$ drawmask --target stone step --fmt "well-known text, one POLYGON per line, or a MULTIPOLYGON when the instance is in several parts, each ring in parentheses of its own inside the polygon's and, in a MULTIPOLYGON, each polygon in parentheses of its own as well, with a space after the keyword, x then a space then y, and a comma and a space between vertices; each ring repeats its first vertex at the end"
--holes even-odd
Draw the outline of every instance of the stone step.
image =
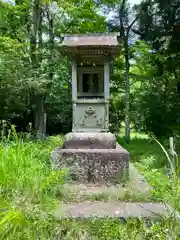
POLYGON ((114 134, 107 132, 109 133, 90 133, 86 132, 82 133, 72 132, 65 135, 64 147, 67 149, 115 149, 116 147, 116 139, 114 134))
MULTIPOLYGON (((116 201, 112 202, 90 202, 86 201, 88 202, 83 202, 75 204, 61 204, 57 212, 56 211, 56 216, 58 219, 69 218, 104 218, 108 217, 113 218, 125 218, 123 219, 132 218, 154 218, 167 217, 174 213, 174 212, 169 205, 160 203, 141 203, 119 202, 116 201)), ((177 218, 178 215, 177 212, 175 212, 177 218)))
POLYGON ((105 201, 116 200, 120 201, 123 200, 127 200, 131 199, 131 201, 150 201, 150 198, 147 191, 144 189, 137 188, 137 186, 131 185, 130 184, 122 185, 121 184, 108 186, 104 185, 90 184, 66 184, 61 188, 61 192, 65 198, 63 199, 66 203, 67 201, 74 202, 81 202, 86 200, 97 201, 101 200, 105 201))
POLYGON ((128 196, 132 196, 133 197, 132 201, 141 201, 143 202, 150 201, 150 198, 148 201, 148 195, 151 189, 151 187, 145 179, 131 163, 130 162, 129 170, 129 174, 130 176, 128 181, 124 183, 115 185, 113 184, 99 184, 89 183, 85 184, 81 183, 73 182, 65 184, 61 187, 61 191, 66 199, 70 199, 71 203, 72 201, 81 201, 93 199, 96 200, 104 199, 102 200, 128 200, 128 196))

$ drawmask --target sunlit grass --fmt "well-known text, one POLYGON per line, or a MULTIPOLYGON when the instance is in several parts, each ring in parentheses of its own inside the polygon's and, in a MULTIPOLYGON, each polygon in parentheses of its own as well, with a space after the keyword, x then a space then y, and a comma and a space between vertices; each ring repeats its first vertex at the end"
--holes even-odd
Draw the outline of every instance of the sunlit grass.
MULTIPOLYGON (((36 141, 29 139, 23 139, 15 135, 12 140, 4 139, 0 144, 0 234, 0 239, 14 240, 15 239, 29 240, 34 239, 46 240, 67 239, 101 239, 105 240, 108 239, 112 240, 119 239, 167 239, 173 239, 172 236, 176 236, 180 233, 179 228, 179 223, 174 220, 162 219, 148 227, 145 224, 141 219, 136 221, 128 221, 124 224, 118 219, 101 219, 103 220, 93 219, 85 221, 69 220, 64 220, 58 221, 54 216, 54 212, 63 196, 60 192, 65 182, 67 183, 68 173, 66 168, 58 171, 52 170, 50 162, 50 153, 52 149, 63 144, 63 137, 51 137, 43 141, 36 141)), ((164 166, 166 159, 164 154, 157 144, 149 139, 147 135, 138 134, 134 133, 133 137, 129 145, 125 144, 123 139, 119 137, 119 142, 130 151, 132 160, 138 167, 153 187, 152 195, 152 199, 166 201, 173 199, 176 192, 172 191, 170 179, 165 175, 164 166)), ((133 201, 137 200, 138 196, 129 196, 125 196, 129 201, 133 201)), ((176 199, 180 198, 180 190, 177 184, 176 193, 176 199)), ((180 205, 177 203, 177 209, 180 205)))
POLYGON ((164 151, 156 141, 148 136, 144 134, 138 133, 133 132, 131 139, 130 144, 126 144, 120 134, 119 139, 118 137, 118 142, 129 151, 131 156, 131 160, 139 170, 142 173, 153 188, 150 194, 150 198, 156 201, 160 201, 167 202, 174 206, 178 210, 180 210, 180 181, 177 176, 174 184, 168 173, 172 170, 172 166, 168 162, 172 160, 167 158, 168 150, 166 144, 165 145, 164 151))
MULTIPOLYGON (((61 146, 63 142, 61 137, 53 137, 43 141, 36 141, 19 138, 16 134, 14 134, 11 141, 7 139, 0 142, 0 194, 1 192, 0 201, 0 239, 14 239, 14 236, 23 229, 28 227, 28 219, 33 213, 33 217, 37 217, 46 216, 47 211, 51 212, 54 206, 54 202, 59 200, 55 198, 56 194, 64 183, 67 177, 67 170, 64 169, 60 170, 52 170, 50 163, 50 153, 55 146, 61 146)), ((26 239, 33 239, 29 238, 26 239)))

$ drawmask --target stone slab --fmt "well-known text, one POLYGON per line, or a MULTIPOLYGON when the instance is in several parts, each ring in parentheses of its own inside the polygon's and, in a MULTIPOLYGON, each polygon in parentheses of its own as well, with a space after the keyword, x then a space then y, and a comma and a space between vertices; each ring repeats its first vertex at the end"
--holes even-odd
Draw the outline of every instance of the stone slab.
POLYGON ((113 218, 141 218, 139 217, 146 218, 158 218, 162 216, 167 217, 171 215, 172 214, 176 214, 177 217, 177 213, 170 208, 169 205, 160 203, 137 203, 123 202, 119 202, 113 201, 115 202, 83 202, 75 204, 60 204, 59 210, 56 213, 56 217, 59 218, 104 218, 108 217, 113 218))
POLYGON ((64 146, 66 149, 115 149, 116 147, 116 139, 114 134, 110 133, 87 133, 89 132, 84 133, 80 133, 70 132, 72 133, 68 133, 65 137, 64 146))
POLYGON ((96 201, 98 197, 105 200, 110 200, 125 199, 128 193, 129 194, 130 194, 137 197, 137 199, 141 199, 141 201, 146 201, 147 198, 148 200, 148 194, 149 192, 152 188, 146 180, 133 165, 131 162, 129 165, 129 179, 126 183, 116 184, 106 184, 86 183, 86 184, 74 182, 64 184, 61 190, 63 192, 63 196, 68 199, 71 198, 75 201, 81 201, 85 199, 96 199, 96 201))
POLYGON ((56 169, 60 169, 64 167, 68 167, 71 168, 74 178, 74 180, 78 180, 81 182, 109 182, 118 183, 124 181, 128 179, 129 162, 130 156, 128 152, 123 148, 117 144, 116 149, 62 149, 58 148, 51 152, 51 159, 52 167, 56 169))

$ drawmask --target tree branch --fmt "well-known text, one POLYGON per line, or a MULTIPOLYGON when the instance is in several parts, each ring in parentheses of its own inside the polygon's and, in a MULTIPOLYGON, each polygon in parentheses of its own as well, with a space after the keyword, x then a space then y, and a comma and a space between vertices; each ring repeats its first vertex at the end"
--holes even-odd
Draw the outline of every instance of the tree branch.
POLYGON ((119 10, 119 14, 120 28, 120 33, 123 38, 125 34, 124 33, 123 17, 123 14, 126 0, 123 0, 119 10))
POLYGON ((129 32, 135 23, 139 18, 139 16, 138 14, 130 24, 128 27, 127 32, 127 36, 129 33, 129 32))

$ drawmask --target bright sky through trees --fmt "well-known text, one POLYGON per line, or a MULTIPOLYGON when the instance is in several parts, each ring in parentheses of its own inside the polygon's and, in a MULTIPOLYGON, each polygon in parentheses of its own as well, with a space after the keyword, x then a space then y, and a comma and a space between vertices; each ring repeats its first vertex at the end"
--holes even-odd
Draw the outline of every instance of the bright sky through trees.
POLYGON ((129 3, 134 4, 138 4, 143 0, 129 0, 129 3))

